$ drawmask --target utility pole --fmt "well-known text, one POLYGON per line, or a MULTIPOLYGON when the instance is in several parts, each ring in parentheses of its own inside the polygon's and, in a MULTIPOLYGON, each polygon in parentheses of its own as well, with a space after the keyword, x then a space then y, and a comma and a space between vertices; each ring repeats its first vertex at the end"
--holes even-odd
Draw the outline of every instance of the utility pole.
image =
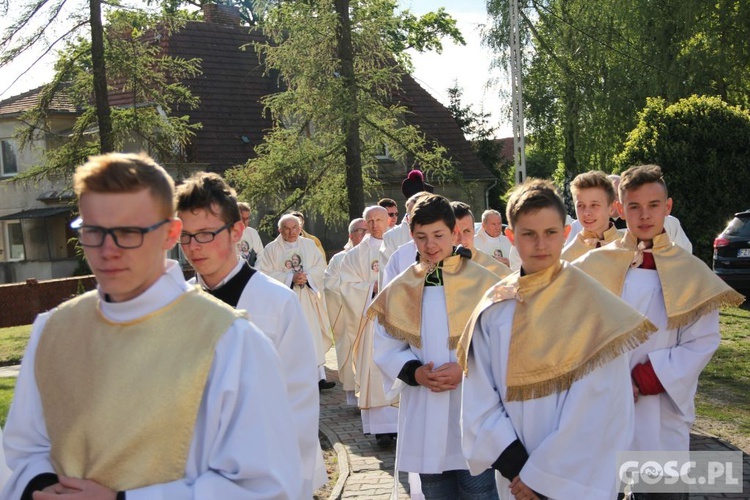
POLYGON ((510 41, 511 55, 510 59, 511 71, 512 109, 515 180, 516 184, 522 184, 526 178, 525 145, 523 99, 523 87, 521 67, 522 63, 522 58, 520 40, 520 21, 518 0, 510 0, 510 24, 511 32, 510 41))

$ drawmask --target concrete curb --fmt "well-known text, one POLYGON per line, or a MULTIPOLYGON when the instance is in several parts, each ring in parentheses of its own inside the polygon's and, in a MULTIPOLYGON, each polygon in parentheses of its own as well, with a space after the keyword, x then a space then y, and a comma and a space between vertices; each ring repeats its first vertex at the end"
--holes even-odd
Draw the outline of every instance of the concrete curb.
POLYGON ((339 438, 337 434, 324 423, 320 421, 319 429, 326 437, 332 445, 337 455, 337 459, 339 474, 337 481, 332 490, 328 500, 339 500, 342 496, 345 483, 350 474, 351 469, 349 465, 349 455, 339 438))

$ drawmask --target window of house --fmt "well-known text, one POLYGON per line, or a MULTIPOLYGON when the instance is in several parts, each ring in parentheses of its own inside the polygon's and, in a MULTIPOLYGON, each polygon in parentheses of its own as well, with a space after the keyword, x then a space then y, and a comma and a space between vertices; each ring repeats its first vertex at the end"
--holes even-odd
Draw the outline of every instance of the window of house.
POLYGON ((382 143, 375 148, 375 155, 376 159, 381 160, 392 160, 388 146, 384 143, 382 143))
POLYGON ((8 253, 8 260, 25 260, 25 254, 22 227, 20 222, 10 222, 6 224, 6 237, 8 253))
POLYGON ((1 151, 0 158, 0 174, 3 176, 7 176, 16 175, 18 172, 18 168, 14 144, 9 140, 0 140, 0 147, 1 151))

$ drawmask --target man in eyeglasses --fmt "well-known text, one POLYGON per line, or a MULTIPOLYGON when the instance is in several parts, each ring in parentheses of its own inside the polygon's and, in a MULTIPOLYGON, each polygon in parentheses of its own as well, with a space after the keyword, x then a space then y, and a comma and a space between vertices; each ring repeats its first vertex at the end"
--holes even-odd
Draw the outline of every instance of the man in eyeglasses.
POLYGON ((94 157, 76 171, 73 182, 82 219, 75 225, 88 262, 98 281, 98 289, 75 298, 36 318, 5 430, 5 451, 13 474, 0 498, 50 500, 62 494, 68 499, 223 498, 251 497, 300 498, 302 486, 300 459, 286 394, 279 360, 271 342, 241 314, 185 283, 179 264, 164 257, 180 237, 182 223, 173 217, 173 182, 165 170, 145 155, 110 154, 94 157))
POLYGON ((349 238, 343 250, 332 257, 329 262, 324 274, 324 290, 329 319, 334 337, 338 363, 338 377, 347 396, 347 404, 351 406, 357 406, 357 399, 354 392, 354 376, 352 364, 352 348, 359 322, 359 318, 350 318, 343 309, 340 272, 343 259, 347 252, 358 245, 363 239, 367 232, 367 224, 363 218, 356 218, 351 221, 348 228, 349 238))
POLYGON ((398 222, 398 215, 399 217, 398 207, 397 203, 391 198, 383 198, 378 201, 378 205, 386 209, 388 218, 387 230, 395 227, 398 222))
POLYGON ((235 191, 216 173, 198 172, 177 187, 177 214, 183 224, 179 239, 183 251, 197 273, 195 280, 207 292, 233 307, 247 311, 251 321, 272 340, 281 359, 303 464, 304 498, 311 498, 314 491, 328 481, 318 437, 319 402, 316 355, 313 341, 299 302, 292 291, 277 281, 254 269, 238 256, 236 245, 243 236, 242 206, 237 204, 235 191))

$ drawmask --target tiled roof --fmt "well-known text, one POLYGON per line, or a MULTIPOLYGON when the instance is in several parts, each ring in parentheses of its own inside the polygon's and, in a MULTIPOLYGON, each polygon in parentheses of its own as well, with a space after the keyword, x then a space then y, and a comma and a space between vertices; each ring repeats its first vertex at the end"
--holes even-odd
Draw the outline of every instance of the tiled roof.
MULTIPOLYGON (((13 96, 0 102, 0 116, 5 115, 12 115, 22 113, 32 108, 38 103, 41 92, 44 86, 41 86, 15 96, 13 96)), ((63 91, 58 93, 53 99, 49 110, 54 113, 70 114, 74 114, 80 111, 73 103, 67 94, 63 91)))
MULTIPOLYGON (((203 127, 197 134, 191 147, 190 161, 212 165, 211 170, 222 171, 234 165, 241 164, 254 155, 253 147, 261 142, 265 131, 271 127, 271 121, 263 115, 262 97, 279 90, 273 78, 264 76, 255 50, 251 46, 242 52, 238 47, 256 41, 265 41, 263 35, 257 32, 248 33, 247 28, 227 26, 203 22, 190 22, 168 40, 169 55, 187 58, 201 57, 203 75, 185 82, 201 100, 200 108, 188 112, 192 121, 202 122, 203 127)), ((408 76, 404 80, 399 99, 412 112, 405 118, 409 123, 419 126, 427 136, 445 146, 466 180, 494 179, 492 175, 481 163, 448 110, 408 76)))
POLYGON ((252 46, 242 51, 241 46, 264 39, 259 33, 248 34, 248 28, 227 26, 202 22, 190 22, 168 40, 169 55, 185 58, 202 58, 202 75, 183 81, 201 101, 198 108, 179 112, 190 115, 190 122, 202 122, 202 129, 198 131, 190 147, 188 161, 207 164, 214 170, 222 172, 229 167, 243 163, 249 158, 255 156, 253 147, 261 143, 266 130, 271 128, 271 121, 263 115, 262 97, 278 90, 271 78, 263 77, 257 54, 252 46))

